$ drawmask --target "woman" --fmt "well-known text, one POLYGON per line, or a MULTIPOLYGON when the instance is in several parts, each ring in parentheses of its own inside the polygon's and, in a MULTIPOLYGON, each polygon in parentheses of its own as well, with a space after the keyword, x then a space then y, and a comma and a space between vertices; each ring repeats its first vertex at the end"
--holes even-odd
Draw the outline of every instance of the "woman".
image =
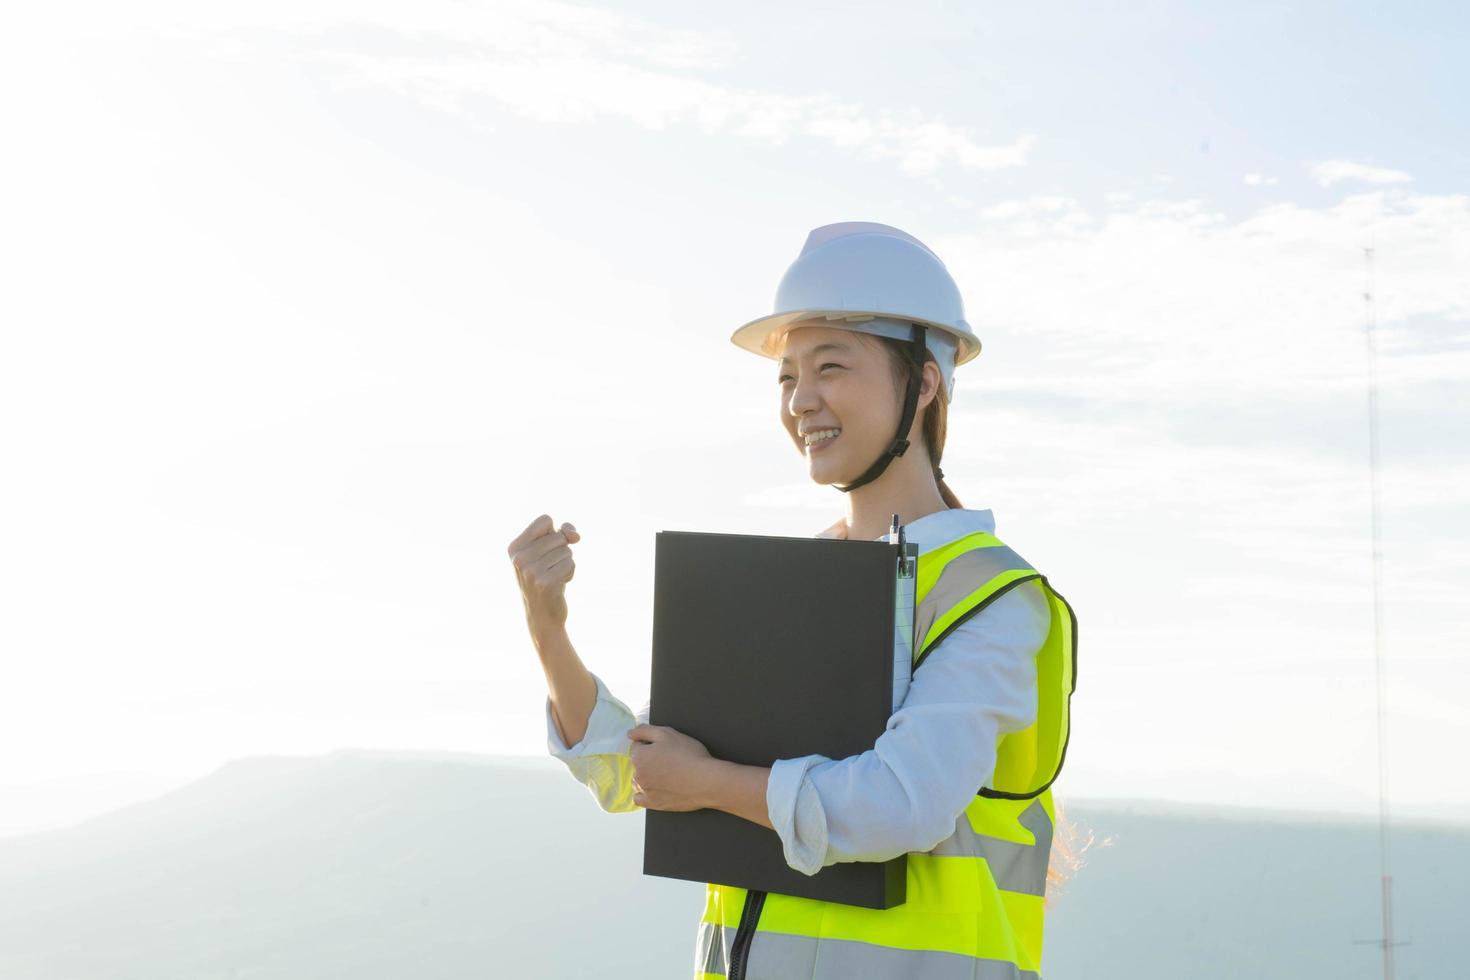
POLYGON ((818 536, 881 540, 896 512, 919 551, 915 665, 909 691, 871 750, 839 761, 813 754, 758 768, 712 758, 700 741, 667 727, 647 725, 648 705, 635 717, 578 658, 566 635, 564 587, 575 571, 570 546, 580 540, 575 528, 541 515, 510 545, 530 629, 548 678, 548 747, 610 812, 717 808, 768 827, 779 836, 788 865, 809 875, 840 861, 882 861, 907 853, 907 901, 879 911, 710 883, 695 949, 695 976, 755 979, 1039 977, 1044 909, 1056 815, 1050 789, 1065 756, 1076 655, 1076 616, 1045 578, 996 538, 990 510, 964 510, 939 470, 954 369, 981 349, 964 316, 958 290, 937 256, 916 239, 889 225, 849 222, 815 228, 777 290, 776 312, 740 327, 732 342, 777 361, 781 425, 808 462, 811 479, 846 492, 847 513, 818 536))

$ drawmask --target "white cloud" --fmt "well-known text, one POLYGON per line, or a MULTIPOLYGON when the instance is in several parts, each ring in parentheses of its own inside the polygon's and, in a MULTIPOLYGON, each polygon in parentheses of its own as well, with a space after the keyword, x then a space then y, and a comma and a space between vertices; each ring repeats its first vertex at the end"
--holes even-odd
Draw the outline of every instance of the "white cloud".
POLYGON ((1024 214, 1029 215, 1055 213, 1071 213, 1082 212, 1079 203, 1073 198, 1055 195, 1039 195, 1027 199, 1008 201, 986 207, 979 212, 980 217, 987 220, 997 220, 1010 219, 1024 214))
MULTIPOLYGON (((944 466, 960 489, 992 482, 1068 527, 1094 525, 1104 517, 1097 502, 1106 501, 1106 520, 1116 525, 1138 523, 1186 529, 1184 540, 1155 542, 1155 550, 1175 551, 1198 570, 1222 570, 1238 559, 1260 593, 1299 594, 1302 574, 1309 571, 1324 600, 1354 600, 1366 574, 1363 543, 1370 499, 1365 455, 1346 458, 1306 451, 1286 438, 1224 444, 1200 435, 1198 422, 1183 431, 1168 414, 1127 415, 1101 409, 1087 417, 1049 413, 985 393, 985 407, 958 402, 952 418, 956 427, 967 431, 945 455, 944 466), (1007 459, 1007 474, 989 481, 975 478, 990 460, 1007 459), (1220 550, 1210 559, 1194 554, 1202 542, 1220 550)), ((1433 509, 1445 511, 1470 507, 1470 461, 1451 459, 1395 461, 1385 467, 1381 486, 1383 503, 1394 514, 1433 509)), ((1447 547, 1441 552, 1395 553, 1395 597, 1452 601, 1470 567, 1470 559, 1447 547)), ((1292 425, 1284 419, 1276 434, 1285 436, 1292 425)))
POLYGON ((497 52, 538 60, 601 57, 677 70, 725 68, 736 62, 736 44, 728 32, 670 28, 614 10, 547 0, 500 0, 484 5, 428 0, 409 5, 383 0, 302 4, 279 0, 260 0, 249 5, 214 8, 187 3, 153 3, 154 20, 166 23, 168 36, 196 39, 246 30, 258 44, 260 28, 320 38, 354 28, 371 28, 410 42, 451 43, 480 53, 497 52))
POLYGON ((1278 183, 1277 178, 1258 173, 1246 173, 1243 179, 1245 184, 1249 186, 1272 186, 1278 183))
POLYGON ((963 129, 914 110, 873 109, 822 95, 791 95, 727 85, 599 57, 539 57, 442 54, 431 57, 382 55, 320 48, 307 57, 333 67, 338 85, 390 87, 439 110, 459 111, 468 96, 485 96, 515 114, 550 123, 587 123, 602 117, 619 118, 654 131, 689 125, 707 133, 726 132, 750 141, 779 146, 795 136, 808 136, 879 159, 894 159, 905 174, 926 174, 948 163, 968 170, 995 170, 1023 165, 1037 137, 1025 133, 1004 146, 978 145, 963 129))
POLYGON ((1032 198, 989 205, 975 231, 931 242, 956 277, 967 300, 967 315, 989 350, 1028 344, 1050 346, 1044 376, 1013 369, 986 385, 1121 403, 1164 405, 1214 397, 1229 405, 1275 398, 1287 405, 1358 387, 1363 378, 1364 246, 1375 241, 1377 318, 1387 342, 1381 345, 1380 382, 1387 387, 1470 378, 1470 351, 1443 333, 1404 326, 1414 318, 1470 319, 1470 195, 1417 195, 1393 188, 1349 196, 1325 209, 1278 203, 1233 220, 1201 200, 1147 201, 1086 213, 1078 203, 1032 198))
MULTIPOLYGON (((306 63, 324 66, 339 87, 387 87, 438 111, 462 113, 473 99, 487 98, 504 110, 549 124, 576 125, 613 117, 653 131, 685 127, 778 146, 795 137, 808 137, 879 160, 892 160, 905 175, 920 176, 948 165, 975 172, 1023 167, 1038 138, 1026 132, 1001 145, 980 144, 966 128, 916 108, 865 105, 819 93, 799 94, 733 85, 701 76, 736 63, 736 45, 726 34, 667 29, 620 13, 569 4, 527 0, 480 7, 431 2, 407 8, 347 5, 306 15, 285 9, 258 15, 273 28, 293 33, 301 46, 295 56, 306 63), (385 44, 382 35, 366 41, 352 30, 366 26, 398 39, 385 44)), ((240 57, 240 44, 219 34, 242 25, 215 25, 202 31, 219 56, 240 57)), ((197 25, 174 35, 198 37, 202 29, 197 25)))
POLYGON ((1346 180, 1381 185, 1411 182, 1412 178, 1408 173, 1401 171, 1343 160, 1330 160, 1307 165, 1308 169, 1314 180, 1324 187, 1346 180))

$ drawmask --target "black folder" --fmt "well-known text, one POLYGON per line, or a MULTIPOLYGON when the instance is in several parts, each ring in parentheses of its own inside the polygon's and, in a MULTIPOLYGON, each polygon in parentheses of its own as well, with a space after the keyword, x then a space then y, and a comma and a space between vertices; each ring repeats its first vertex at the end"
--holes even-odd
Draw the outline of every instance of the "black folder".
MULTIPOLYGON (((775 760, 817 753, 838 760, 871 749, 896 706, 895 656, 905 691, 913 627, 913 576, 917 547, 910 543, 664 531, 656 534, 650 724, 668 726, 699 739, 715 757, 747 765, 770 766, 775 760)), ((710 882, 879 909, 891 908, 905 901, 906 856, 882 862, 841 862, 808 876, 788 866, 775 831, 721 810, 649 811, 645 813, 644 874, 710 882)))

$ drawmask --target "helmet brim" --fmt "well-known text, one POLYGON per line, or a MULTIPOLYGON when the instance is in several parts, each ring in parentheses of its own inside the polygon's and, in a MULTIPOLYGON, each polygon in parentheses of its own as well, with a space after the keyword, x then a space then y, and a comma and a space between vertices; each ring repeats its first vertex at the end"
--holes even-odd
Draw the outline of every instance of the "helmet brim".
POLYGON ((824 325, 839 329, 844 328, 843 319, 851 317, 881 317, 891 319, 910 319, 922 323, 927 327, 942 331, 956 341, 957 349, 955 365, 966 363, 980 353, 982 343, 974 334, 956 331, 952 327, 920 317, 900 316, 889 311, 821 310, 798 310, 764 316, 746 323, 733 332, 730 339, 737 346, 756 354, 773 359, 779 358, 778 341, 796 322, 809 319, 820 319, 824 325))

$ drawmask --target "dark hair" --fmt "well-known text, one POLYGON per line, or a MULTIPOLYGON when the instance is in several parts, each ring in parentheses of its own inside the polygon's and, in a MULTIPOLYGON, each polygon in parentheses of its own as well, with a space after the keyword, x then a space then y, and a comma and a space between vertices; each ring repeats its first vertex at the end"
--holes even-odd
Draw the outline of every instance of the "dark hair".
MULTIPOLYGON (((936 476, 936 482, 942 498, 950 508, 962 508, 962 504, 944 480, 939 467, 947 430, 947 404, 944 392, 936 392, 923 417, 921 428, 924 443, 936 476)), ((880 343, 889 355, 895 386, 901 397, 906 388, 912 370, 922 370, 922 365, 914 365, 909 341, 858 332, 860 336, 880 343)), ((924 363, 934 361, 933 352, 926 348, 924 352, 924 363)))

